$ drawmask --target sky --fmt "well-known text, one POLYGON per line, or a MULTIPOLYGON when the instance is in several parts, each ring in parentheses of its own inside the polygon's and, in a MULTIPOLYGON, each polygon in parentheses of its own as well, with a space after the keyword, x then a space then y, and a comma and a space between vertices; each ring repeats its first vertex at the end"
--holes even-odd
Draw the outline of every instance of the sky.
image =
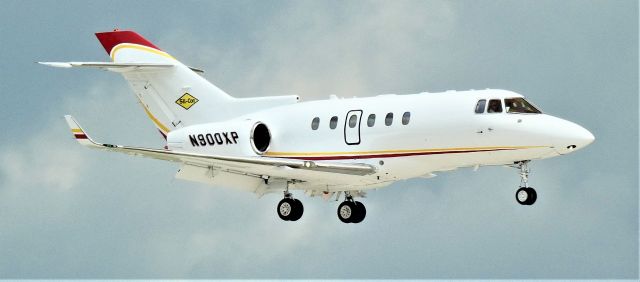
POLYGON ((533 278, 638 278, 638 1, 155 1, 3 1, 0 10, 0 91, 2 130, 0 134, 0 278, 533 278), (160 148, 164 143, 120 75, 96 70, 69 70, 46 68, 35 61, 104 61, 109 60, 93 33, 116 28, 135 30, 186 64, 206 70, 205 77, 234 97, 245 97, 298 94, 305 100, 325 99, 331 94, 344 97, 492 88, 507 89, 523 94, 547 113, 576 122, 593 132, 597 140, 590 146, 567 156, 532 162, 530 183, 538 192, 538 202, 529 208, 518 205, 513 197, 520 181, 516 170, 503 167, 486 167, 441 173, 433 179, 412 179, 367 193, 367 217, 362 224, 342 224, 336 217, 337 203, 301 196, 306 211, 299 222, 282 222, 274 211, 281 194, 266 195, 259 200, 254 194, 173 179, 177 164, 85 149, 74 142, 62 115, 73 114, 93 137, 103 142, 160 148))

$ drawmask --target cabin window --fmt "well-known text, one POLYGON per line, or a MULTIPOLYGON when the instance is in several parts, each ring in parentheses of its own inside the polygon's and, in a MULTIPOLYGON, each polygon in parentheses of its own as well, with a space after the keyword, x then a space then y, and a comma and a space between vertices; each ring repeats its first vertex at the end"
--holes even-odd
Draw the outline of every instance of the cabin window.
POLYGON ((482 99, 478 101, 475 109, 475 113, 483 113, 485 109, 486 101, 485 99, 482 99))
POLYGON ((315 117, 312 121, 311 126, 312 130, 317 130, 319 126, 320 121, 319 117, 315 117))
POLYGON ((493 99, 489 101, 488 110, 487 108, 487 113, 501 113, 502 111, 502 104, 501 100, 497 99, 493 99))
POLYGON ((541 113, 538 109, 523 98, 518 97, 516 98, 508 98, 504 100, 505 102, 505 108, 507 113, 528 113, 537 114, 541 113))
POLYGON ((385 118, 385 125, 387 126, 391 126, 393 121, 393 113, 388 113, 385 118))
POLYGON ((358 116, 358 115, 353 114, 355 115, 351 115, 351 117, 349 119, 349 127, 351 128, 355 128, 357 124, 358 116))
POLYGON ((405 112, 402 117, 402 123, 403 125, 407 125, 409 123, 410 119, 410 112, 405 112))
POLYGON ((335 129, 337 126, 338 121, 338 117, 337 116, 333 116, 330 120, 330 129, 335 129))
POLYGON ((369 127, 373 127, 375 125, 375 121, 376 115, 374 114, 370 114, 368 117, 367 122, 367 126, 369 127))

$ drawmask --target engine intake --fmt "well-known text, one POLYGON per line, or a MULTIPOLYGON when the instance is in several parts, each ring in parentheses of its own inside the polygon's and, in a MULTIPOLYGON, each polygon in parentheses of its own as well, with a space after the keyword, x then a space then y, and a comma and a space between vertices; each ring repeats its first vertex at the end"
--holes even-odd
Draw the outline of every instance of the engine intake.
POLYGON ((250 135, 251 143, 252 147, 255 152, 261 155, 265 153, 269 148, 271 140, 271 135, 269 130, 267 126, 261 122, 257 122, 253 127, 251 131, 251 137, 250 135))

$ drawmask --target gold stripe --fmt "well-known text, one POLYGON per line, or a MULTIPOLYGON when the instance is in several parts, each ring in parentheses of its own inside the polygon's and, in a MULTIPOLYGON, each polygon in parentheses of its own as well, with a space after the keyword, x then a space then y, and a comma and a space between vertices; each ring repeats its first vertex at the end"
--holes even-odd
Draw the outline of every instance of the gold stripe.
POLYGON ((74 133, 85 133, 80 129, 72 129, 70 130, 74 133))
POLYGON ((141 101, 140 100, 141 105, 142 105, 145 112, 148 116, 161 131, 166 135, 170 130, 165 126, 154 116, 153 115, 141 101))
POLYGON ((504 146, 502 147, 481 147, 459 148, 451 148, 429 149, 407 150, 392 150, 370 151, 348 152, 268 152, 264 154, 267 156, 323 156, 348 155, 365 155, 386 154, 409 153, 422 153, 433 152, 456 151, 483 150, 508 149, 506 150, 522 149, 542 148, 550 146, 504 146))
POLYGON ((117 52, 121 49, 135 49, 152 53, 171 59, 176 60, 175 58, 165 52, 152 48, 146 46, 134 44, 125 43, 121 43, 112 49, 110 56, 114 62, 115 60, 115 56, 117 52))

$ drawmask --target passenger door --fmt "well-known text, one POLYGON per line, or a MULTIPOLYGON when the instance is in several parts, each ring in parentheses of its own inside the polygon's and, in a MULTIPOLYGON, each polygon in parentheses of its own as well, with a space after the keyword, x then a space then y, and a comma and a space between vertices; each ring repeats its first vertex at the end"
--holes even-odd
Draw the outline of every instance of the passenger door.
POLYGON ((352 110, 347 113, 345 120, 344 129, 344 136, 346 144, 351 145, 356 145, 360 144, 361 140, 360 135, 360 131, 361 119, 363 111, 361 110, 352 110))

